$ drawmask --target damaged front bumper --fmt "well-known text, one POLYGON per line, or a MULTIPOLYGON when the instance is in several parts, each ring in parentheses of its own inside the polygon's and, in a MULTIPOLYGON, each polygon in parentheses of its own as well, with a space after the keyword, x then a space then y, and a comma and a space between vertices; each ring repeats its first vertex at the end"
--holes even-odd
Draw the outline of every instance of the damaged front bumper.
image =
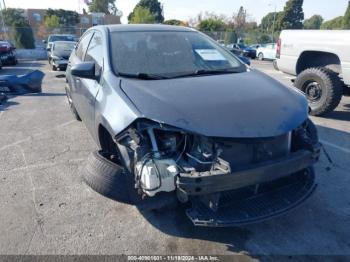
POLYGON ((53 65, 57 68, 62 69, 66 69, 68 64, 68 60, 53 60, 53 65))
POLYGON ((203 176, 202 173, 196 173, 180 174, 177 179, 177 188, 184 194, 191 196, 208 194, 230 190, 238 189, 244 187, 264 183, 278 179, 305 169, 311 166, 318 161, 320 150, 319 146, 314 152, 303 150, 293 153, 286 157, 272 161, 268 163, 259 164, 241 171, 232 172, 231 174, 213 175, 203 176))
POLYGON ((288 156, 269 163, 265 163, 240 171, 232 172, 231 174, 204 176, 199 173, 197 175, 191 174, 182 174, 177 177, 177 190, 182 199, 191 199, 192 207, 185 212, 195 226, 208 226, 217 227, 236 226, 258 222, 284 213, 298 206, 306 200, 312 194, 316 187, 315 181, 315 177, 312 165, 318 161, 320 153, 320 145, 316 145, 313 151, 303 150, 293 153, 288 156))
POLYGON ((197 226, 216 227, 221 227, 240 226, 264 221, 283 214, 297 207, 310 197, 316 188, 315 176, 313 168, 309 168, 289 176, 278 179, 268 183, 260 184, 258 190, 256 186, 252 186, 230 191, 222 192, 220 198, 220 204, 217 211, 214 211, 199 199, 192 200, 192 207, 186 210, 187 217, 197 226))

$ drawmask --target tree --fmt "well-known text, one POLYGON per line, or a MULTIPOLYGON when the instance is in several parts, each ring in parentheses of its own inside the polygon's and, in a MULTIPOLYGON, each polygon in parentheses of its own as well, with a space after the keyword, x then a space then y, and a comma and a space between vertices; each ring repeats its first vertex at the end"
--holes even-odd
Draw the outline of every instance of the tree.
POLYGON ((242 37, 244 32, 245 32, 246 22, 247 14, 245 9, 241 6, 238 12, 238 13, 233 15, 233 23, 235 28, 236 34, 239 36, 237 37, 242 37))
POLYGON ((133 17, 135 14, 135 10, 139 7, 141 7, 147 9, 152 13, 155 18, 155 23, 163 23, 164 21, 163 11, 163 7, 158 0, 140 0, 140 1, 135 7, 132 13, 130 13, 128 17, 129 23, 133 18, 133 17))
POLYGON ((226 45, 229 44, 236 43, 238 38, 237 37, 236 32, 230 28, 225 32, 224 39, 224 41, 226 45))
POLYGON ((28 21, 24 16, 24 10, 20 9, 8 8, 7 9, 2 11, 4 22, 6 26, 11 27, 12 31, 12 36, 15 41, 17 47, 20 48, 32 49, 35 48, 33 32, 31 27, 28 21))
POLYGON ((226 26, 225 22, 219 19, 212 18, 208 18, 201 21, 198 26, 198 30, 205 32, 219 32, 224 31, 226 30, 226 26))
POLYGON ((131 24, 151 24, 156 22, 156 18, 154 14, 151 13, 149 9, 138 6, 140 7, 135 8, 133 12, 133 15, 130 21, 128 22, 131 24))
POLYGON ((275 31, 279 31, 281 30, 277 21, 279 21, 280 20, 283 13, 284 12, 271 12, 269 13, 263 17, 259 26, 262 31, 267 32, 272 32, 273 26, 274 20, 275 22, 275 31))
POLYGON ((115 0, 93 0, 88 4, 89 12, 102 13, 115 15, 117 11, 116 5, 115 4, 115 0))
POLYGON ((320 29, 321 25, 322 25, 323 21, 324 20, 322 16, 318 15, 314 15, 308 19, 307 18, 304 22, 304 29, 320 29))
POLYGON ((304 19, 303 4, 303 0, 288 0, 284 8, 284 10, 281 16, 278 21, 278 25, 281 30, 286 29, 301 29, 303 28, 303 24, 302 22, 304 19))
POLYGON ((180 26, 184 26, 185 24, 184 22, 179 20, 173 19, 169 20, 167 20, 163 22, 163 24, 170 25, 180 26))
POLYGON ((343 18, 342 27, 344 29, 350 29, 350 1, 349 1, 347 9, 343 18))
POLYGON ((333 30, 342 29, 343 25, 343 16, 341 16, 334 18, 334 19, 323 22, 322 26, 321 24, 321 29, 328 30, 333 30))
POLYGON ((60 18, 58 16, 54 15, 50 16, 46 16, 44 19, 44 24, 47 28, 51 30, 59 27, 60 23, 60 18))
POLYGON ((66 10, 60 9, 55 10, 51 9, 48 9, 45 14, 44 23, 47 27, 51 29, 58 28, 66 33, 75 33, 75 25, 79 23, 80 21, 79 15, 77 12, 73 11, 66 10))

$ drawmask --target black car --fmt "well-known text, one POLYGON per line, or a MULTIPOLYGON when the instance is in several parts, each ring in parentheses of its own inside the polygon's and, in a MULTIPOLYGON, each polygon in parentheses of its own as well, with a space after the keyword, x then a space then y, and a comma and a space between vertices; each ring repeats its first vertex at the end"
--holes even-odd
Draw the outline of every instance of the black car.
POLYGON ((2 65, 16 65, 18 61, 17 60, 15 52, 15 47, 10 43, 6 41, 0 41, 0 59, 2 63, 2 65))
POLYGON ((256 49, 246 46, 243 44, 237 44, 237 47, 241 49, 243 53, 243 55, 252 58, 250 59, 255 59, 257 56, 256 49))
POLYGON ((186 213, 194 224, 200 226, 233 226, 260 221, 283 213, 299 205, 311 195, 316 187, 313 165, 319 160, 320 150, 316 128, 308 116, 308 102, 303 94, 276 81, 270 77, 247 66, 225 48, 209 37, 191 28, 160 25, 113 25, 93 27, 87 30, 70 57, 66 73, 67 83, 66 88, 69 105, 77 120, 82 120, 100 149, 91 154, 84 173, 86 182, 94 189, 104 195, 119 201, 135 205, 140 209, 155 210, 181 203, 187 208, 186 213))

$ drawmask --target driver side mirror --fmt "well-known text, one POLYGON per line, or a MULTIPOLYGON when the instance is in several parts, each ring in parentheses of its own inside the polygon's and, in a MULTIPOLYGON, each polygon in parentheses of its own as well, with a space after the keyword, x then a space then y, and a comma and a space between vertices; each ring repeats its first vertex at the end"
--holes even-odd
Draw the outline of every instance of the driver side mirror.
POLYGON ((71 74, 74 76, 87 79, 97 80, 98 78, 95 73, 95 63, 93 62, 82 62, 72 66, 71 70, 71 74))

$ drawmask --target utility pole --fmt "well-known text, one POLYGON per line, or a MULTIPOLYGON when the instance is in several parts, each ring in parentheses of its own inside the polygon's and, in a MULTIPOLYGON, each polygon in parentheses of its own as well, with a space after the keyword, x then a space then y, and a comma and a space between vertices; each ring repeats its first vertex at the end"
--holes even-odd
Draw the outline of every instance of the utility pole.
POLYGON ((274 15, 273 23, 272 34, 272 38, 273 44, 275 42, 274 37, 275 26, 276 18, 276 11, 277 9, 275 4, 274 15))
POLYGON ((273 22, 271 36, 272 42, 275 42, 274 38, 275 26, 276 20, 276 16, 277 8, 276 3, 272 3, 272 2, 268 5, 270 6, 274 6, 274 9, 273 22))

